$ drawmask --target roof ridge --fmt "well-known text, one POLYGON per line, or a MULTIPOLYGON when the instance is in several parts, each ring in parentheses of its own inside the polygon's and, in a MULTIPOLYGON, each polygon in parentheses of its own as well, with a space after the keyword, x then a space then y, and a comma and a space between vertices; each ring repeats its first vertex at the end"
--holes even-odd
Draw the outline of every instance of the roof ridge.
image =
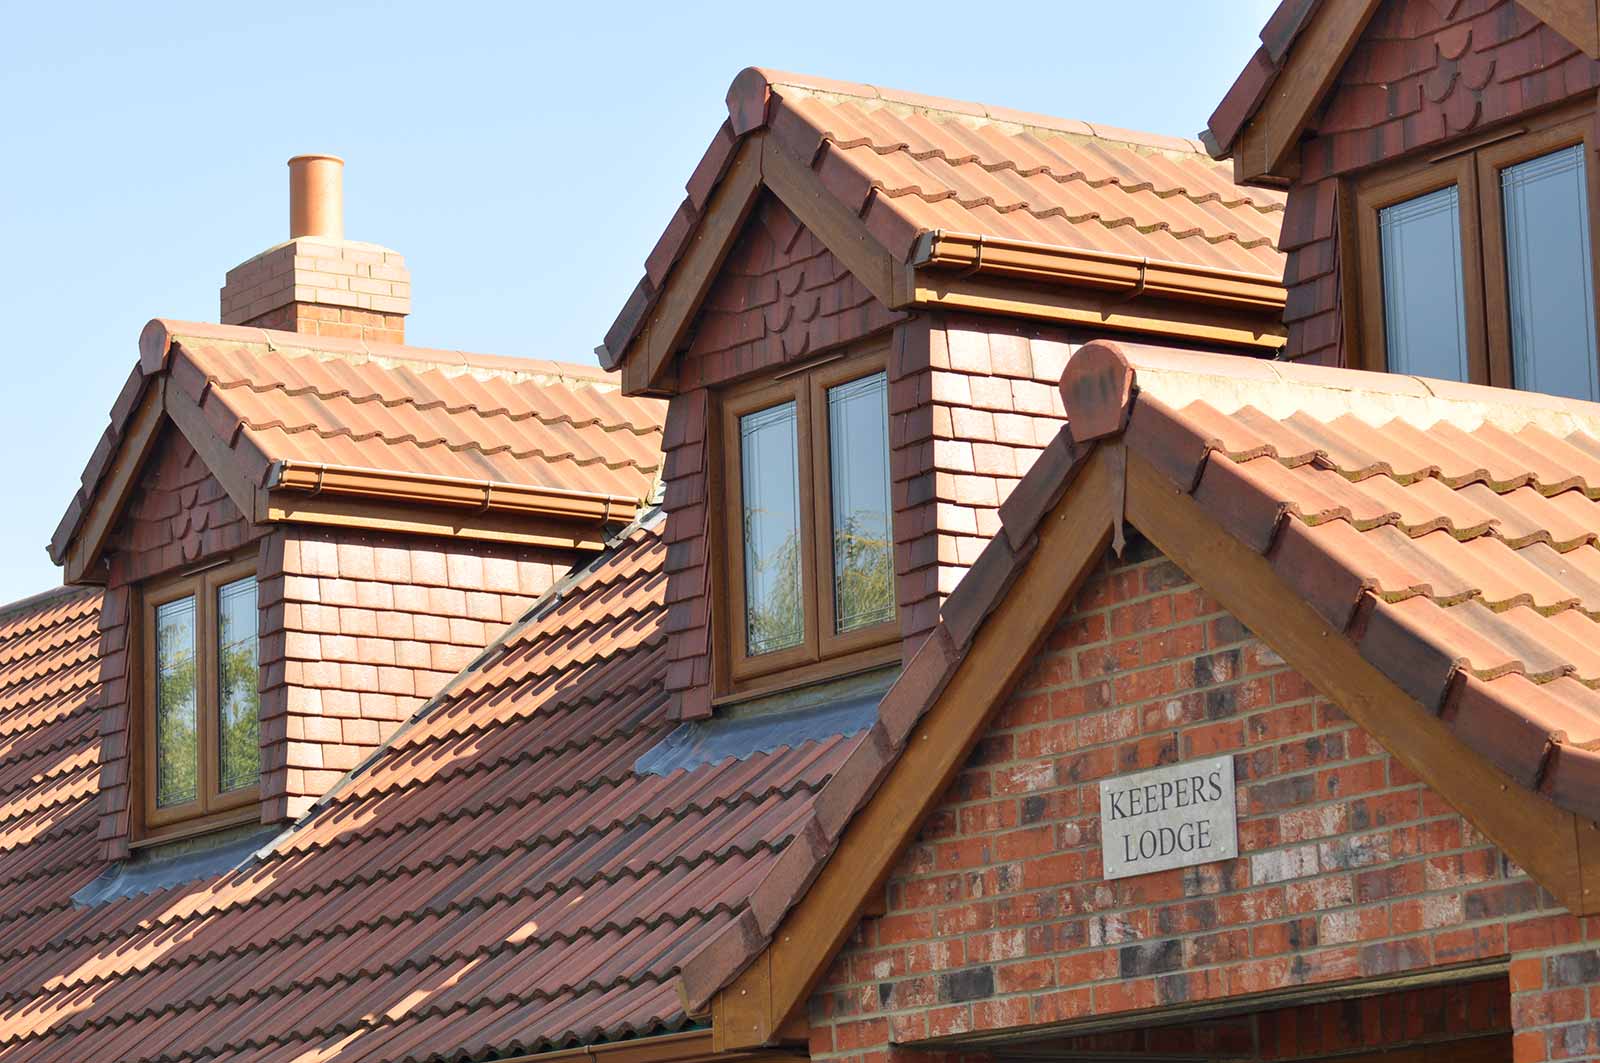
POLYGON ((1503 388, 1408 375, 1170 348, 1119 341, 1119 346, 1138 375, 1138 388, 1177 410, 1200 401, 1229 416, 1248 406, 1281 421, 1296 413, 1308 413, 1325 422, 1347 414, 1379 429, 1396 420, 1421 429, 1444 423, 1469 431, 1488 423, 1511 433, 1533 424, 1554 434, 1582 433, 1600 439, 1600 403, 1503 388))
POLYGON ((147 335, 159 330, 163 335, 149 335, 147 358, 163 358, 172 345, 182 346, 185 339, 259 346, 282 352, 297 350, 347 361, 356 358, 397 365, 412 364, 429 369, 455 367, 465 370, 478 370, 502 376, 511 375, 565 379, 621 387, 616 374, 596 365, 451 349, 437 349, 324 336, 239 325, 229 325, 158 318, 146 325, 147 335))
POLYGON ((914 110, 944 112, 969 118, 1039 130, 1055 134, 1068 134, 1136 148, 1153 149, 1198 157, 1215 166, 1203 143, 1197 139, 1128 129, 982 103, 930 95, 861 83, 848 82, 760 67, 749 67, 737 75, 729 93, 731 97, 737 89, 752 87, 756 78, 781 97, 783 88, 808 94, 858 98, 898 105, 914 110))

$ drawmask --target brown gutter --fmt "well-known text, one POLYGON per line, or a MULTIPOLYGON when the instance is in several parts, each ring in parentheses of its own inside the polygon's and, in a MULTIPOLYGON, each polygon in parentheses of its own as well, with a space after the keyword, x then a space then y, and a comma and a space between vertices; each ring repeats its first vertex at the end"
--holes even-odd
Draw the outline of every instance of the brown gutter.
POLYGON ((619 495, 415 473, 281 460, 271 467, 265 487, 269 492, 290 491, 398 503, 407 503, 598 523, 633 521, 641 508, 640 500, 619 495))
POLYGON ((919 269, 960 271, 962 275, 983 274, 1054 284, 1068 284, 1129 293, 1129 297, 1146 296, 1197 301, 1223 307, 1279 312, 1285 306, 1286 292, 1279 279, 1265 275, 1103 252, 1096 252, 976 234, 938 230, 920 236, 910 264, 919 269))

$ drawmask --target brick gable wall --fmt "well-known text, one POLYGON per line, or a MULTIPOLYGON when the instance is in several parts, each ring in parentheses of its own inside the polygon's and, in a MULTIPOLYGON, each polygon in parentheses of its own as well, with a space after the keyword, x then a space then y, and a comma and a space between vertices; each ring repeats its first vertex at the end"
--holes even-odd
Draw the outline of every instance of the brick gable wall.
POLYGON ((181 433, 169 427, 146 464, 108 549, 110 567, 100 622, 101 744, 99 837, 109 860, 127 857, 132 833, 129 722, 140 718, 142 694, 132 683, 137 645, 138 587, 143 581, 171 576, 209 558, 241 554, 258 559, 262 688, 262 814, 271 823, 298 815, 391 733, 545 590, 587 555, 579 551, 503 545, 418 536, 379 536, 357 529, 255 526, 245 519, 181 433))
POLYGON ((1128 1014, 1131 1026, 1152 1026, 1164 1006, 1509 958, 1509 1010, 1518 1061, 1600 1055, 1600 919, 1573 919, 1444 802, 1149 545, 1135 540, 1125 561, 1108 561, 1082 591, 887 884, 885 916, 864 920, 812 999, 812 1058, 880 1060, 893 1044, 938 1036, 1128 1014), (1225 752, 1233 754, 1240 802, 1238 859, 1109 882, 1100 878, 1098 781, 1108 776, 1225 752))
POLYGON ((1288 356, 1330 365, 1356 365, 1356 337, 1345 337, 1341 320, 1340 263, 1353 259, 1354 251, 1338 247, 1341 178, 1402 155, 1440 146, 1461 135, 1595 90, 1600 84, 1600 65, 1511 0, 1385 0, 1356 46, 1302 148, 1300 178, 1289 192, 1280 247, 1286 252, 1288 356))

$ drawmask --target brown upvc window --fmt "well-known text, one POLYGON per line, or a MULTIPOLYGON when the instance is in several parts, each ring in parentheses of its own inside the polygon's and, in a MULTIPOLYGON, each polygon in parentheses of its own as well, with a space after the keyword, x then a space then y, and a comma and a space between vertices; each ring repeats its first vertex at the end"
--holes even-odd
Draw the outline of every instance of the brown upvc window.
POLYGON ((828 360, 726 393, 721 401, 721 499, 725 512, 721 542, 722 566, 730 593, 717 621, 724 634, 718 672, 725 693, 806 681, 893 659, 898 636, 889 465, 888 385, 882 349, 828 360))
POLYGON ((1355 188, 1355 221, 1360 291, 1360 332, 1366 368, 1510 387, 1600 401, 1600 352, 1597 348, 1595 284, 1597 247, 1591 219, 1600 196, 1600 179, 1594 171, 1592 113, 1567 110, 1476 140, 1475 145, 1363 178, 1355 188))
POLYGON ((257 582, 253 563, 222 565, 143 588, 143 649, 142 778, 144 827, 147 833, 165 832, 179 825, 203 826, 247 817, 259 796, 260 753, 257 582))

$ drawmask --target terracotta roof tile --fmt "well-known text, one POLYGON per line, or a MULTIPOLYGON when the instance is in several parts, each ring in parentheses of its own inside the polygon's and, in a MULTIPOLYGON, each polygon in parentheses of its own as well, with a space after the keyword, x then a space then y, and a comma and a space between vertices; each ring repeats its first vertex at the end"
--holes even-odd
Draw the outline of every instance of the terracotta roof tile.
POLYGON ((1230 168, 1211 159, 1198 141, 1122 130, 972 103, 751 68, 737 76, 728 94, 729 117, 687 187, 687 197, 649 257, 645 275, 598 351, 609 364, 622 354, 695 229, 716 175, 720 175, 740 136, 765 128, 789 153, 814 169, 825 188, 850 211, 861 216, 892 257, 910 262, 921 234, 940 231, 1019 240, 1082 252, 1101 252, 1240 272, 1279 281, 1284 261, 1276 246, 1286 197, 1276 190, 1241 187, 1232 181, 1230 168))
POLYGON ((657 517, 637 526, 590 567, 562 582, 265 855, 222 875, 90 906, 71 905, 70 895, 99 873, 92 781, 97 725, 85 705, 93 674, 98 599, 89 594, 53 599, 19 618, 0 617, 0 1059, 400 1059, 502 1054, 673 1030, 687 1025, 674 985, 680 965, 728 925, 810 815, 817 790, 844 763, 858 740, 838 734, 664 775, 636 774, 633 763, 673 728, 665 691, 663 543, 657 517))
MULTIPOLYGON (((547 361, 359 343, 248 328, 157 321, 148 328, 137 376, 141 390, 162 373, 169 375, 175 389, 198 406, 221 441, 230 448, 251 489, 271 486, 271 471, 280 464, 327 466, 582 494, 635 505, 649 499, 659 472, 664 403, 622 395, 613 376, 595 368, 547 361)), ((58 561, 76 531, 121 438, 134 403, 120 399, 111 426, 84 473, 83 486, 51 543, 58 561)))

